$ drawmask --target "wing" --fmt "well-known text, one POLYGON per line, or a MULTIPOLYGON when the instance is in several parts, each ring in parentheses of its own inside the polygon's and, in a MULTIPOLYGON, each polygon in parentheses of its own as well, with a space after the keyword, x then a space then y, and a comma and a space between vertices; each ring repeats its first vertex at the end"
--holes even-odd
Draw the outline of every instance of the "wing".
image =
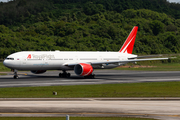
POLYGON ((170 58, 152 58, 150 59, 141 59, 127 60, 117 61, 113 61, 99 62, 95 62, 90 64, 109 64, 122 63, 136 62, 143 61, 156 60, 166 60, 170 58))
MULTIPOLYGON (((96 65, 109 64, 123 63, 137 62, 142 61, 156 60, 167 60, 170 58, 151 58, 147 59, 133 59, 127 60, 115 61, 111 61, 97 62, 86 62, 87 64, 96 65)), ((80 63, 66 63, 62 65, 68 66, 71 67, 69 66, 74 66, 80 63)))

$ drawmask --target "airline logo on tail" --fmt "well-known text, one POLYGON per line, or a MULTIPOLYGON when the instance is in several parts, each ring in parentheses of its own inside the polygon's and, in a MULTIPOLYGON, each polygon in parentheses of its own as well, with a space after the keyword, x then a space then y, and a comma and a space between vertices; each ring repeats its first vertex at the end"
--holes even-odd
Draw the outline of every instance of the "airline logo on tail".
POLYGON ((135 41, 138 28, 138 26, 135 26, 132 30, 128 37, 121 48, 119 52, 124 53, 132 54, 133 49, 135 41))

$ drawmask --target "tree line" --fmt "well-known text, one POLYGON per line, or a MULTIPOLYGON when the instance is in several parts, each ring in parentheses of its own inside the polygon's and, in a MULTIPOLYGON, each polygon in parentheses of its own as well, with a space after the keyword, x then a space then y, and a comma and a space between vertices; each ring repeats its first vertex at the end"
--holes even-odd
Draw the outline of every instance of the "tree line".
POLYGON ((4 17, 0 17, 0 57, 4 58, 11 53, 19 51, 51 51, 55 50, 68 51, 118 51, 127 37, 134 25, 139 27, 134 49, 133 54, 155 54, 180 53, 180 19, 178 19, 178 7, 172 9, 170 5, 180 5, 175 3, 171 4, 165 0, 151 0, 143 1, 139 0, 135 1, 127 0, 81 0, 44 0, 40 1, 32 0, 18 0, 7 3, 0 3, 0 15, 4 17), (174 12, 173 16, 163 13, 165 7, 174 12), (161 5, 162 12, 156 12, 161 10, 155 5, 161 5), (148 6, 152 6, 152 10, 144 9, 148 6), (117 8, 122 8, 122 10, 117 10, 117 8), (120 5, 123 7, 115 7, 120 5), (9 8, 14 8, 12 9, 6 10, 9 8))

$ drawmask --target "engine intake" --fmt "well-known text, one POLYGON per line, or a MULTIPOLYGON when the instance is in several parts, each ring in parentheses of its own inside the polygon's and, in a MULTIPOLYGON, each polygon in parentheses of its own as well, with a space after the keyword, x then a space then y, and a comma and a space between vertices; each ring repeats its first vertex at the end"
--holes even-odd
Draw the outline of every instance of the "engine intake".
POLYGON ((89 64, 84 63, 80 63, 80 64, 75 65, 74 70, 75 73, 80 76, 87 76, 91 75, 93 71, 93 67, 89 64))

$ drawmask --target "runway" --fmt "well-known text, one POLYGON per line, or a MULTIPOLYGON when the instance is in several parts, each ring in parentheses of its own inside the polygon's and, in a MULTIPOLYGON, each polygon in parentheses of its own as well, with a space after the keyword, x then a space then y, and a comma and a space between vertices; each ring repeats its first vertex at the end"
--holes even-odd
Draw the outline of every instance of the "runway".
MULTIPOLYGON (((180 120, 180 98, 76 98, 41 98, 0 98, 0 117, 33 117, 65 117, 67 114, 71 116, 90 117, 135 117, 152 118, 164 120, 180 120)), ((0 87, 15 87, 38 86, 77 85, 96 84, 106 84, 125 83, 148 82, 153 82, 176 81, 180 81, 180 71, 158 71, 133 71, 111 70, 95 70, 96 78, 94 79, 85 79, 82 77, 77 76, 71 71, 72 76, 69 78, 58 78, 59 71, 49 71, 44 74, 36 75, 29 72, 25 72, 19 71, 19 79, 13 79, 13 73, 8 73, 8 75, 4 75, 0 76, 0 87)))
POLYGON ((80 76, 76 76, 73 71, 69 72, 71 73, 71 77, 69 78, 59 78, 58 75, 60 71, 47 71, 46 73, 42 74, 34 74, 30 72, 26 72, 20 71, 18 72, 19 76, 19 79, 13 79, 13 73, 8 73, 8 75, 1 75, 0 78, 0 87, 18 87, 37 86, 49 86, 68 85, 78 85, 97 84, 109 84, 124 83, 128 83, 147 82, 153 82, 176 81, 180 81, 180 71, 135 71, 115 70, 95 70, 94 73, 96 74, 96 78, 94 79, 84 79, 84 78, 80 76))
POLYGON ((179 100, 161 100, 156 100, 158 99, 154 100, 148 100, 148 98, 145 100, 138 100, 138 98, 134 99, 125 100, 118 98, 120 99, 106 99, 105 97, 105 101, 103 98, 99 99, 93 98, 76 98, 78 99, 73 98, 73 100, 65 99, 58 99, 54 98, 47 100, 39 99, 38 101, 36 97, 33 101, 33 99, 26 99, 24 102, 23 99, 19 99, 18 101, 17 97, 15 100, 1 100, 0 103, 0 116, 3 117, 7 117, 5 116, 12 117, 18 116, 25 117, 62 117, 68 115, 72 116, 87 117, 131 117, 152 118, 164 120, 179 120, 180 118, 180 105, 179 100))

